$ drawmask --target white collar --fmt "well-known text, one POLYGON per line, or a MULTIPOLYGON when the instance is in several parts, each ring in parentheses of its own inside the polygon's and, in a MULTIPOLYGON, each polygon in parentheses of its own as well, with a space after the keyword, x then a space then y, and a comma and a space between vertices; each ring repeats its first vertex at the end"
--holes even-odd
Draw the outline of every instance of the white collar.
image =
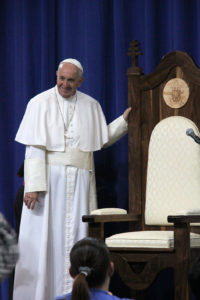
POLYGON ((58 90, 57 84, 55 87, 56 94, 59 101, 59 102, 62 101, 70 101, 70 103, 75 103, 76 99, 76 94, 77 92, 73 95, 68 98, 65 98, 61 96, 58 90))

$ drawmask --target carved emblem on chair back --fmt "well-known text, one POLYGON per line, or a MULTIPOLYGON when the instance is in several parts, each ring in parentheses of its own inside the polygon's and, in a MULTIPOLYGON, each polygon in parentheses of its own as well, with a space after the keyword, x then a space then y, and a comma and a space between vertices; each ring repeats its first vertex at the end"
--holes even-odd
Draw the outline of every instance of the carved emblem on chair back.
POLYGON ((169 80, 166 84, 163 90, 163 97, 167 105, 172 108, 180 108, 185 105, 188 100, 189 94, 189 88, 186 82, 182 79, 178 78, 174 78, 174 79, 169 80))

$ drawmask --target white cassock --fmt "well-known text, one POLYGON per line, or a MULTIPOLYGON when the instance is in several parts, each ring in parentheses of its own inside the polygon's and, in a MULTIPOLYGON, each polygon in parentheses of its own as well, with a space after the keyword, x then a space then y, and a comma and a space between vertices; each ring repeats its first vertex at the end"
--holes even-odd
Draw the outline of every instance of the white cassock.
POLYGON ((26 145, 25 168, 25 192, 39 191, 39 200, 33 210, 29 210, 24 204, 23 207, 19 238, 19 247, 20 257, 16 267, 13 300, 50 300, 71 290, 72 282, 68 271, 69 267, 69 253, 74 243, 87 235, 87 224, 82 222, 82 215, 89 214, 91 210, 96 209, 96 201, 95 182, 93 162, 93 152, 113 143, 123 136, 127 131, 127 125, 122 116, 117 119, 107 126, 102 110, 98 102, 89 96, 77 91, 75 95, 68 99, 62 98, 55 87, 37 96, 30 101, 16 137, 17 141, 26 145))

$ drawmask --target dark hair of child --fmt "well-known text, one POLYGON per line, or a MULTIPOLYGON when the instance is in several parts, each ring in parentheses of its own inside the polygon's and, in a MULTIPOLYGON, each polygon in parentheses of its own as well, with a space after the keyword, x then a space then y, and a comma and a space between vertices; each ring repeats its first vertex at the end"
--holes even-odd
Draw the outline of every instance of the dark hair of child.
POLYGON ((70 258, 71 266, 70 273, 74 279, 73 287, 72 292, 72 296, 71 300, 90 300, 90 293, 89 288, 99 288, 104 283, 106 276, 107 271, 110 263, 110 254, 108 249, 102 240, 97 239, 93 238, 85 238, 76 243, 73 247, 70 254, 70 258))

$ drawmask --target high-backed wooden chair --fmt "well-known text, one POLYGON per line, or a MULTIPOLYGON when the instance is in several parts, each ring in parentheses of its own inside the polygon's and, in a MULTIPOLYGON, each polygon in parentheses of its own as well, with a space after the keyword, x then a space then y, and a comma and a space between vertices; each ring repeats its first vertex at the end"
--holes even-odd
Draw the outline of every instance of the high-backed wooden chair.
POLYGON ((197 136, 199 135, 200 119, 200 71, 188 54, 178 51, 169 53, 162 59, 155 71, 148 75, 143 75, 142 69, 138 67, 137 58, 140 53, 139 43, 135 41, 131 44, 132 66, 127 70, 128 82, 128 103, 133 108, 129 120, 129 140, 128 144, 129 158, 129 213, 120 215, 116 214, 110 215, 92 215, 83 217, 83 222, 89 222, 89 235, 104 238, 104 222, 130 222, 130 232, 112 236, 106 239, 116 269, 125 284, 133 290, 143 290, 150 286, 161 270, 167 268, 174 268, 174 295, 176 300, 185 300, 190 298, 187 277, 189 266, 196 256, 200 254, 200 235, 194 233, 200 232, 197 222, 200 222, 200 181, 200 145, 196 144, 192 138, 186 135, 186 130, 191 127, 197 136))

